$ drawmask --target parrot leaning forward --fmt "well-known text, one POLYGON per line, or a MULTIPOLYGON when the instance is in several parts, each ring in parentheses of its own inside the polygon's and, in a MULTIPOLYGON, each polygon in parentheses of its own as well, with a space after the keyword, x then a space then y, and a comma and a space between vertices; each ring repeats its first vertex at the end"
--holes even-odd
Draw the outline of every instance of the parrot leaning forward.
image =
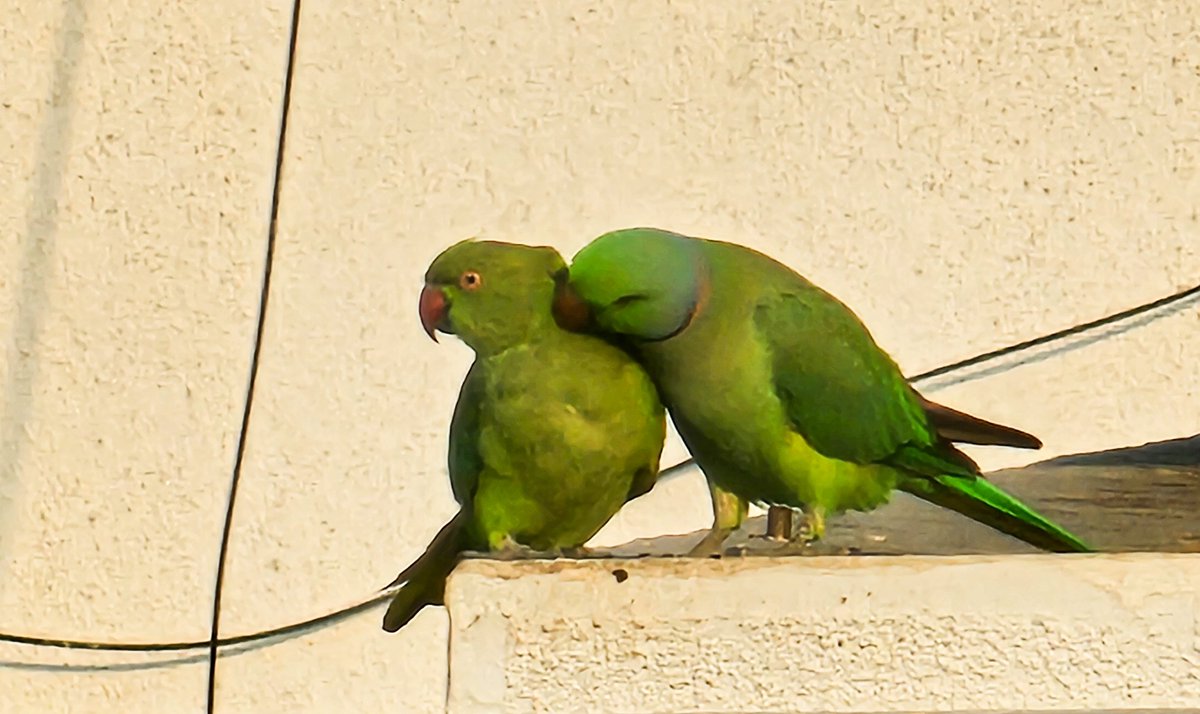
POLYGON ((554 249, 486 241, 463 241, 447 249, 429 266, 420 298, 420 319, 427 333, 436 340, 435 330, 457 335, 477 356, 463 383, 450 427, 448 464, 451 487, 461 509, 437 534, 425 552, 387 587, 403 583, 385 614, 383 629, 396 632, 427 604, 442 604, 445 580, 464 551, 490 551, 503 558, 539 553, 577 551, 629 500, 650 491, 656 480, 665 434, 665 413, 649 376, 628 354, 597 337, 565 331, 556 324, 551 311, 557 281, 565 280, 566 264, 554 249))
POLYGON ((979 467, 952 442, 1039 448, 1036 437, 931 402, 917 393, 851 309, 784 265, 756 251, 734 244, 690 237, 652 228, 635 228, 605 233, 583 248, 573 260, 567 281, 560 281, 553 308, 558 322, 569 329, 606 335, 629 350, 649 372, 685 444, 709 481, 714 507, 714 528, 692 553, 713 554, 744 517, 746 501, 773 507, 801 508, 806 513, 810 541, 823 537, 825 517, 850 509, 868 511, 884 504, 895 488, 954 511, 1042 549, 1059 552, 1087 552, 1090 546, 981 477, 979 467))

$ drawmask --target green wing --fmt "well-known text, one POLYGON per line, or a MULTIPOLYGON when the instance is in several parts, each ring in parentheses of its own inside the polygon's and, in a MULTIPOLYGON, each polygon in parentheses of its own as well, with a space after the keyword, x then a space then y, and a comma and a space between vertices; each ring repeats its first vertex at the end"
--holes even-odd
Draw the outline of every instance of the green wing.
POLYGON ((909 385, 894 362, 874 342, 864 326, 847 307, 814 286, 803 284, 763 300, 756 308, 755 319, 758 337, 768 345, 774 385, 794 428, 817 451, 829 457, 856 463, 884 462, 901 469, 900 488, 927 501, 955 511, 1043 549, 1062 552, 1087 552, 1088 544, 982 478, 974 461, 934 434, 921 399, 909 385))
POLYGON ((767 344, 774 387, 794 428, 817 451, 828 457, 860 464, 884 461, 905 444, 928 446, 935 440, 917 396, 893 361, 877 345, 852 311, 827 293, 805 281, 792 288, 765 297, 756 307, 754 319, 758 339, 767 344))
POLYGON ((475 491, 483 465, 479 450, 480 422, 480 406, 485 393, 486 383, 478 362, 474 362, 464 379, 451 421, 448 448, 448 468, 452 492, 459 504, 466 504, 475 491))

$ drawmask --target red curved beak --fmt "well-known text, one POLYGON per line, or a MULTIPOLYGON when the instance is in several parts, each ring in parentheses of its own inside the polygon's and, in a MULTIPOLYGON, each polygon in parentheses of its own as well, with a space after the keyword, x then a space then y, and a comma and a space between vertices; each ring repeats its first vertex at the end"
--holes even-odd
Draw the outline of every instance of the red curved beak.
POLYGON ((421 292, 419 302, 419 315, 422 326, 431 339, 437 342, 435 331, 440 328, 448 313, 448 305, 444 293, 439 289, 426 284, 421 292))

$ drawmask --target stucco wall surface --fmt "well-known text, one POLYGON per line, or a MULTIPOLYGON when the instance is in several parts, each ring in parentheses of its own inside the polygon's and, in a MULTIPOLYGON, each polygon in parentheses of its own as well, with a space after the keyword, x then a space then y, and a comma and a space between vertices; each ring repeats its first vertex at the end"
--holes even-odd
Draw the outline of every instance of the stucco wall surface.
MULTIPOLYGON (((213 2, 204 4, 63 1, 5 3, 0 17, 0 298, 0 630, 25 634, 120 641, 171 641, 207 638, 216 553, 252 341, 276 140, 287 15, 282 3, 213 2)), ((126 670, 89 669, 131 657, 84 656, 0 643, 0 712, 183 711, 203 701, 206 669, 202 663, 126 670)))
MULTIPOLYGON (((1200 10, 1195 3, 869 2, 303 2, 277 251, 256 402, 229 556, 222 631, 231 635, 312 617, 368 595, 416 555, 453 509, 443 463, 450 409, 471 354, 452 339, 429 343, 415 319, 423 269, 442 248, 466 236, 553 244, 569 255, 602 230, 645 223, 744 243, 774 254, 846 300, 910 374, 1194 285, 1200 271, 1200 10)), ((263 260, 291 5, 283 2, 174 5, 136 0, 14 3, 0 18, 0 439, 0 630, 63 637, 146 641, 206 638, 218 542, 249 366, 263 260)), ((1036 432, 1047 444, 1041 454, 977 451, 986 467, 1200 432, 1200 324, 1193 304, 1137 329, 1038 355, 1039 361, 936 390, 939 400, 1036 432)), ((374 710, 441 712, 446 689, 447 614, 432 608, 393 638, 376 630, 379 611, 226 659, 219 672, 219 712, 374 710)), ((0 711, 184 711, 200 705, 206 677, 202 656, 108 655, 0 645, 0 711)), ((597 538, 601 544, 701 527, 709 520, 707 497, 696 475, 668 482, 617 517, 597 538)), ((673 439, 665 462, 685 455, 673 439)))
POLYGON ((448 598, 453 623, 449 710, 452 714, 753 712, 758 713, 845 712, 1078 711, 1156 707, 1178 711, 1200 710, 1200 632, 1196 625, 1200 564, 1197 555, 1119 555, 1115 556, 899 557, 600 561, 571 564, 468 562, 454 574, 448 598))

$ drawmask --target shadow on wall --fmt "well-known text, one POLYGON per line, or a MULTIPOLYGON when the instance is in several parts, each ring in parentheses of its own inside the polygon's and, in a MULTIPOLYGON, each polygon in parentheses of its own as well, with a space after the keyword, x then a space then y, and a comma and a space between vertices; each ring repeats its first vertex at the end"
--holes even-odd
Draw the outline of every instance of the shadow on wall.
MULTIPOLYGON (((15 311, 11 332, 7 337, 7 377, 0 400, 3 410, 0 416, 0 546, 8 540, 5 535, 9 527, 9 513, 20 489, 20 467, 26 428, 31 412, 34 387, 38 374, 38 341, 47 304, 52 257, 55 253, 63 181, 70 145, 76 73, 80 62, 86 19, 84 0, 62 0, 63 17, 57 36, 52 81, 35 153, 34 173, 31 177, 25 227, 15 274, 10 277, 14 285, 12 298, 15 311)), ((0 588, 6 580, 4 572, 0 571, 0 588)))

